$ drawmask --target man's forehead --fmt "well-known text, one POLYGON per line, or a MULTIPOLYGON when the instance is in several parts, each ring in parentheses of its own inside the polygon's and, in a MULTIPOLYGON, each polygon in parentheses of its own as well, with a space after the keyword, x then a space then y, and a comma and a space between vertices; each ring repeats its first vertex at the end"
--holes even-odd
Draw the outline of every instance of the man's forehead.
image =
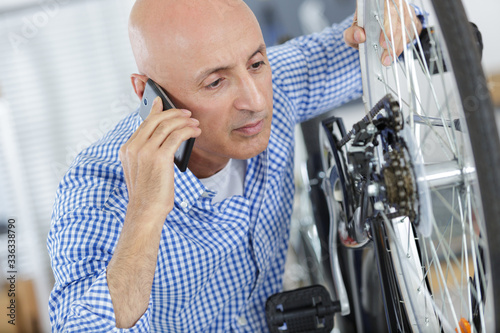
POLYGON ((232 51, 242 53, 248 57, 260 47, 263 40, 259 25, 254 15, 245 3, 240 0, 179 0, 175 1, 167 0, 161 5, 156 2, 161 0, 137 0, 154 2, 153 7, 147 9, 135 8, 136 13, 131 14, 130 30, 131 43, 139 70, 150 77, 164 77, 178 68, 189 69, 191 73, 209 70, 215 66, 231 66, 233 63, 224 60, 232 57, 224 54, 232 51), (145 18, 144 14, 153 10, 152 16, 145 18), (232 49, 232 44, 239 44, 232 49), (164 4, 170 2, 170 7, 164 4), (199 5, 194 8, 195 3, 199 5))

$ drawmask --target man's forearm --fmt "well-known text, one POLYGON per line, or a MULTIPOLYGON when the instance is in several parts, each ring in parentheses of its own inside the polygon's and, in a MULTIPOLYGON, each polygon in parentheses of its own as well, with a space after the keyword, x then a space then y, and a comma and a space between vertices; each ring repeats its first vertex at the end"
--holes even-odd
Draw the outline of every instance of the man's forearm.
POLYGON ((159 221, 152 221, 162 219, 162 214, 140 214, 129 207, 121 234, 115 251, 107 269, 107 281, 113 305, 116 321, 116 327, 121 328, 128 328, 133 326, 147 310, 157 261, 157 257, 163 224, 159 221))

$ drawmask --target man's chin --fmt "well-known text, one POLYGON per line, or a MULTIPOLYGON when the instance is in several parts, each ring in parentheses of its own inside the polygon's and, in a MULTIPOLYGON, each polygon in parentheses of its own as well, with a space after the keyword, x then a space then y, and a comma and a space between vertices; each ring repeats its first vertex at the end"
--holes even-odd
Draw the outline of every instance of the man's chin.
POLYGON ((239 159, 243 160, 252 158, 256 156, 265 151, 268 145, 269 141, 270 131, 266 131, 260 133, 256 136, 252 138, 248 138, 248 139, 238 143, 236 149, 233 150, 232 158, 239 159))
POLYGON ((233 158, 237 159, 244 160, 250 159, 257 156, 263 152, 267 147, 266 145, 264 148, 245 153, 240 153, 236 154, 233 158))

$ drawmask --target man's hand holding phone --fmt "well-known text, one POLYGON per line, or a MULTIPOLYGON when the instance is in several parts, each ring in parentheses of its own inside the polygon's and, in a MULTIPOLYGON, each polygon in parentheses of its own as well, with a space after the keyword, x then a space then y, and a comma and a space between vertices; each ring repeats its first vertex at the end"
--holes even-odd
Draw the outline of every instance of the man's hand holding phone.
POLYGON ((164 113, 161 97, 155 97, 150 113, 137 130, 121 148, 119 152, 119 156, 123 166, 129 197, 129 208, 133 207, 142 212, 150 211, 155 214, 153 219, 164 220, 173 207, 174 201, 174 155, 182 143, 201 134, 198 120, 191 118, 191 111, 179 109, 170 109, 164 113))

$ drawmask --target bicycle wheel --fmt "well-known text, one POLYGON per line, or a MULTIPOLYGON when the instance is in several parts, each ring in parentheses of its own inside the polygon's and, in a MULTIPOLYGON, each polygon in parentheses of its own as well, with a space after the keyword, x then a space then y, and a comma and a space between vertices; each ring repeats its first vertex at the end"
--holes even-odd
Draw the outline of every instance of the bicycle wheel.
MULTIPOLYGON (((397 32, 391 30, 385 31, 383 23, 384 6, 393 1, 400 11, 409 4, 401 0, 358 0, 358 23, 366 29, 367 41, 360 48, 360 59, 363 73, 364 101, 369 110, 384 96, 389 95, 397 102, 402 117, 399 135, 403 143, 396 149, 383 143, 375 149, 376 169, 380 178, 370 181, 380 187, 380 192, 372 196, 379 219, 372 223, 372 236, 379 249, 379 270, 384 281, 391 275, 397 287, 386 288, 386 311, 394 313, 394 308, 405 309, 390 320, 389 326, 403 331, 454 332, 493 332, 500 328, 498 321, 500 317, 500 256, 495 246, 500 240, 499 225, 500 205, 492 204, 491 199, 500 197, 500 180, 494 168, 500 163, 500 148, 493 110, 480 62, 476 39, 459 0, 436 0, 414 3, 427 15, 428 25, 418 42, 411 43, 389 68, 384 67, 380 60, 382 53, 378 42, 381 31, 389 45, 397 32)), ((409 32, 402 28, 404 36, 410 36, 409 32)))

